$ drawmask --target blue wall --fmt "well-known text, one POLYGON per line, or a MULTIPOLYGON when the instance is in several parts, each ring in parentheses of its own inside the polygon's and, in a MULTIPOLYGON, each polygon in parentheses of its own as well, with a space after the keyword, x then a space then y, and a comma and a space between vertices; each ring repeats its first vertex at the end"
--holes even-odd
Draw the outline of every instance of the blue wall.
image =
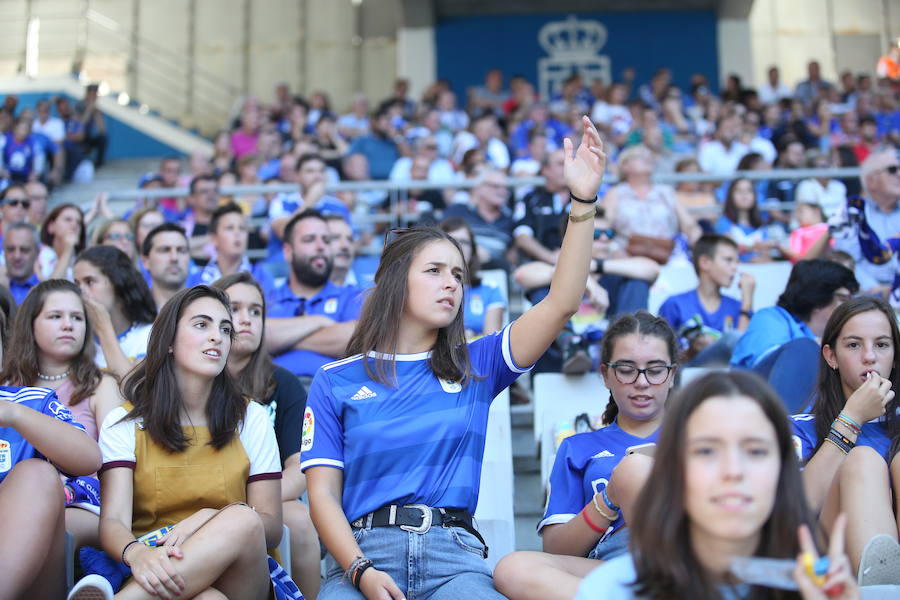
MULTIPOLYGON (((610 56, 613 81, 620 80, 622 71, 629 66, 636 68, 638 84, 646 82, 660 66, 672 69, 674 83, 687 92, 691 73, 705 73, 713 88, 717 88, 718 70, 716 16, 713 12, 698 11, 670 12, 578 13, 577 18, 597 20, 606 26, 608 37, 599 54, 610 56)), ((436 34, 438 76, 450 80, 461 104, 465 102, 464 92, 469 86, 482 84, 485 73, 492 68, 501 68, 507 80, 513 75, 522 74, 538 87, 537 60, 548 55, 537 41, 538 31, 548 22, 565 20, 570 14, 541 14, 537 15, 495 16, 449 19, 438 24, 436 34)))
MULTIPOLYGON (((108 146, 106 156, 107 160, 111 160, 126 158, 151 158, 167 156, 181 156, 183 153, 132 127, 104 113, 107 127, 108 146)), ((73 105, 80 100, 64 94, 48 93, 23 93, 18 95, 19 99, 18 110, 29 108, 34 108, 38 101, 45 99, 51 99, 60 95, 66 95, 73 105)), ((55 107, 51 104, 52 114, 56 116, 55 107)), ((5 95, 0 95, 1 104, 5 95)))

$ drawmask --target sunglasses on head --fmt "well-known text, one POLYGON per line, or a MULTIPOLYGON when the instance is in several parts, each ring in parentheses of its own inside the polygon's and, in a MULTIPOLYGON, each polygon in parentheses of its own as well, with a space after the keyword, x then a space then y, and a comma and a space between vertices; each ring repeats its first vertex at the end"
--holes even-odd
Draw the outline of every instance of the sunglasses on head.
POLYGON ((2 205, 7 206, 17 207, 21 205, 24 209, 29 209, 31 204, 30 200, 13 199, 3 201, 2 205))
POLYGON ((604 236, 611 240, 615 237, 616 233, 613 228, 595 228, 593 234, 593 239, 596 240, 600 239, 601 236, 604 236))

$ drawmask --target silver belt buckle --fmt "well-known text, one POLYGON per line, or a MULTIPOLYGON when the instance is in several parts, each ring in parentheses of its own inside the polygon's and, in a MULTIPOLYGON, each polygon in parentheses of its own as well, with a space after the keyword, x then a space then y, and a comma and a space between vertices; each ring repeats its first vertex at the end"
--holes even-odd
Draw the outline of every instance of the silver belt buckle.
POLYGON ((416 526, 400 525, 399 527, 406 531, 421 534, 427 533, 430 529, 432 525, 433 516, 431 507, 423 504, 414 504, 405 506, 402 508, 412 508, 420 510, 423 516, 423 520, 420 526, 416 526))

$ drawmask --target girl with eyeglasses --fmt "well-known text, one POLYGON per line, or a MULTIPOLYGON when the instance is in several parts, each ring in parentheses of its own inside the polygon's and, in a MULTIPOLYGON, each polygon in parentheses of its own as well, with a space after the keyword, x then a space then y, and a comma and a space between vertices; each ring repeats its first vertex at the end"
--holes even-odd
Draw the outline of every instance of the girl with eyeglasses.
POLYGON ((633 315, 624 315, 611 325, 602 340, 601 373, 610 395, 602 420, 604 426, 598 430, 574 435, 563 440, 550 475, 547 508, 537 528, 543 539, 543 552, 517 552, 502 559, 494 572, 497 588, 511 600, 570 599, 575 595, 581 579, 602 561, 606 561, 627 552, 629 533, 626 523, 632 514, 631 505, 653 460, 644 455, 628 456, 632 448, 647 448, 655 444, 669 394, 674 382, 678 349, 676 335, 664 320, 641 310, 633 315))
POLYGON ((894 506, 900 492, 900 399, 895 395, 900 377, 900 332, 893 309, 884 299, 866 296, 849 300, 834 310, 823 332, 814 404, 810 412, 793 416, 794 442, 799 458, 805 463, 803 477, 809 502, 824 527, 831 528, 839 512, 848 514, 847 550, 854 568, 858 566, 862 585, 900 584, 900 547, 897 543, 899 525, 894 506))
POLYGON ((320 367, 312 383, 304 418, 301 467, 307 474, 311 514, 317 530, 329 552, 320 600, 350 599, 455 598, 501 599, 484 559, 488 550, 474 523, 490 401, 540 357, 578 307, 587 279, 595 198, 606 166, 599 133, 585 116, 585 133, 576 153, 570 138, 565 140, 565 179, 573 198, 569 231, 564 238, 550 294, 502 331, 466 344, 462 309, 467 273, 462 251, 453 238, 437 228, 414 228, 397 235, 384 249, 378 271, 348 349, 349 358, 320 367))
POLYGON ((82 290, 88 315, 96 332, 98 345, 97 364, 123 378, 136 362, 145 356, 156 310, 154 301, 144 279, 126 255, 116 247, 103 245, 90 247, 78 256, 73 271, 75 282, 82 290))

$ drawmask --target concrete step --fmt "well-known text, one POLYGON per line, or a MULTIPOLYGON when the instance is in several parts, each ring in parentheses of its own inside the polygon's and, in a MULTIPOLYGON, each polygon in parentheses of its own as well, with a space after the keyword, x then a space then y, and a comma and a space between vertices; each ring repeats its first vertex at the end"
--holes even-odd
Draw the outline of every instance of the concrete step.
POLYGON ((510 406, 511 414, 511 425, 514 427, 525 427, 529 428, 533 427, 534 418, 533 411, 533 406, 532 402, 527 404, 514 404, 510 406))
POLYGON ((515 487, 514 506, 515 511, 516 545, 518 550, 541 550, 540 538, 536 532, 536 526, 543 514, 544 506, 543 489, 539 473, 532 474, 517 474, 514 483, 515 487))

